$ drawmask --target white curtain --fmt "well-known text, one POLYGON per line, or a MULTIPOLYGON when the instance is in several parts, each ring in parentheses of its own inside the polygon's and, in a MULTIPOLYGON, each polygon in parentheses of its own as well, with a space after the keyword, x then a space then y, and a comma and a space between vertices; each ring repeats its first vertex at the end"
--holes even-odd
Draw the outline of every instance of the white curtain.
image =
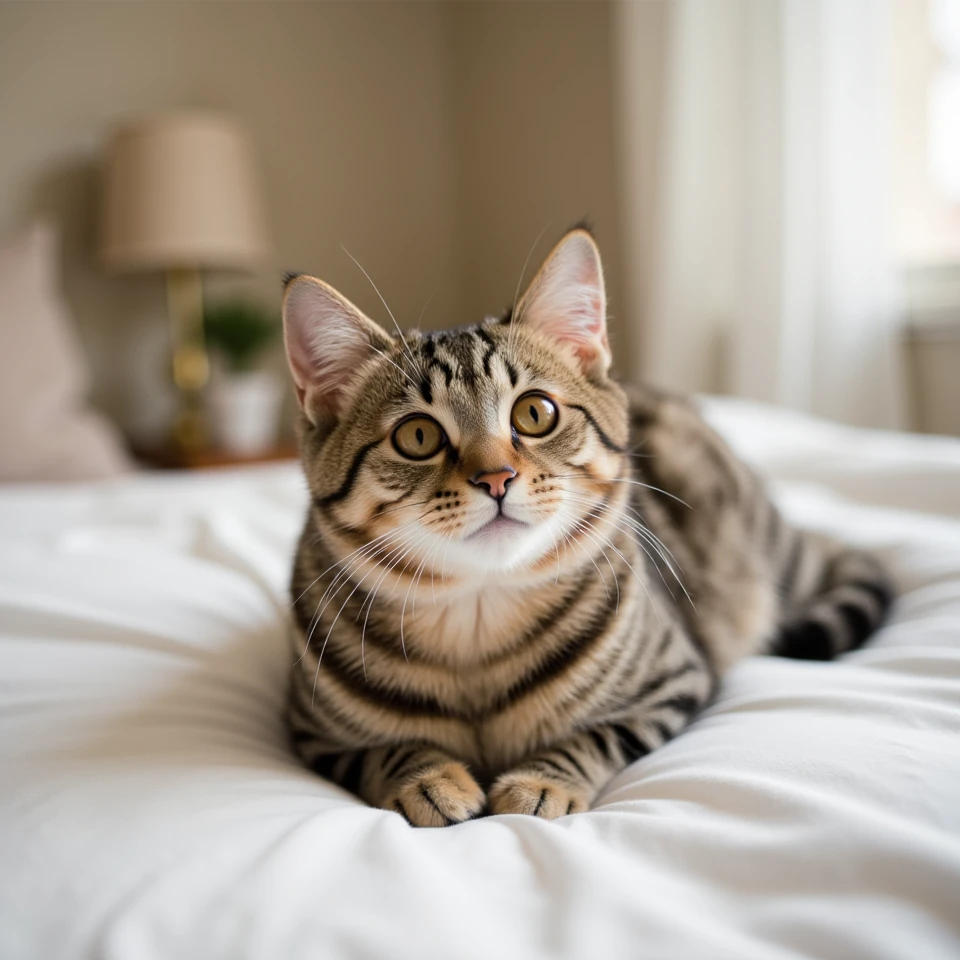
MULTIPOLYGON (((864 425, 900 427, 904 419, 898 330, 902 318, 891 234, 889 0, 674 0, 662 6, 664 54, 655 170, 639 152, 652 141, 623 136, 628 254, 641 251, 647 262, 642 287, 636 287, 647 329, 633 370, 658 383, 690 391, 719 390, 864 425)), ((625 4, 616 12, 621 124, 650 128, 650 112, 638 117, 636 55, 649 47, 649 7, 625 4)))

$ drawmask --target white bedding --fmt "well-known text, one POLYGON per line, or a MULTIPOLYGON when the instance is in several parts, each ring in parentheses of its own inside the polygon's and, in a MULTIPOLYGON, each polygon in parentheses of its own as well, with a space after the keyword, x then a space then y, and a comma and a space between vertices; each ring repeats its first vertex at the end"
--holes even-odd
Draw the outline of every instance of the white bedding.
POLYGON ((867 648, 830 665, 755 658, 731 672, 715 705, 680 738, 617 776, 591 812, 550 822, 514 817, 481 820, 442 830, 413 830, 395 814, 372 810, 298 766, 285 744, 281 715, 289 659, 282 623, 288 564, 306 498, 294 466, 187 476, 147 476, 96 485, 0 488, 0 958, 60 958, 437 958, 852 958, 926 960, 960 957, 960 442, 850 430, 739 403, 713 401, 709 415, 738 448, 775 478, 783 509, 799 522, 877 549, 890 559, 902 592, 890 624, 867 648))

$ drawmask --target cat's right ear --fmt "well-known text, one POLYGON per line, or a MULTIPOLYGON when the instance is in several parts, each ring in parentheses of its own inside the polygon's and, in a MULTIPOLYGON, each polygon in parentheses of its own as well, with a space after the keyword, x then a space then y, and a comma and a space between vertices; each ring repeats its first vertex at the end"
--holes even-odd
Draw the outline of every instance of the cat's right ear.
POLYGON ((391 342, 387 334, 352 303, 323 281, 304 275, 295 275, 286 282, 283 303, 284 338, 288 361, 301 407, 311 423, 339 416, 346 390, 365 361, 376 353, 390 348, 391 342))

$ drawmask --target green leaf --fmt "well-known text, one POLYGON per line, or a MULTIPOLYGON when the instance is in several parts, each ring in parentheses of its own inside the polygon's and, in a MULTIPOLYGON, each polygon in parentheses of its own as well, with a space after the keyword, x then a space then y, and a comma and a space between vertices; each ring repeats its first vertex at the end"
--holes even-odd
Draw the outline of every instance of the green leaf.
POLYGON ((249 370, 254 365, 259 355, 279 337, 282 328, 279 315, 253 302, 237 300, 205 305, 203 318, 205 335, 208 344, 222 354, 230 368, 235 371, 249 370))

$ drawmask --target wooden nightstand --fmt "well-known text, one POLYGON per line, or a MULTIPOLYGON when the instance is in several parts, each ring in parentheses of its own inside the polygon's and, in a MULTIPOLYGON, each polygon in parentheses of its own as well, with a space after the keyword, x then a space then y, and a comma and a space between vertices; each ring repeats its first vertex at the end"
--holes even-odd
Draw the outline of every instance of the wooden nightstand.
POLYGON ((298 459, 299 454, 295 444, 292 440, 277 445, 254 456, 245 456, 220 449, 212 448, 189 452, 179 450, 173 447, 143 448, 134 448, 133 453, 137 460, 146 466, 157 469, 189 470, 196 469, 207 469, 259 464, 298 459))
POLYGON ((960 263, 954 261, 938 265, 912 267, 906 271, 907 325, 905 332, 905 343, 913 405, 913 428, 928 433, 960 436, 960 263))

